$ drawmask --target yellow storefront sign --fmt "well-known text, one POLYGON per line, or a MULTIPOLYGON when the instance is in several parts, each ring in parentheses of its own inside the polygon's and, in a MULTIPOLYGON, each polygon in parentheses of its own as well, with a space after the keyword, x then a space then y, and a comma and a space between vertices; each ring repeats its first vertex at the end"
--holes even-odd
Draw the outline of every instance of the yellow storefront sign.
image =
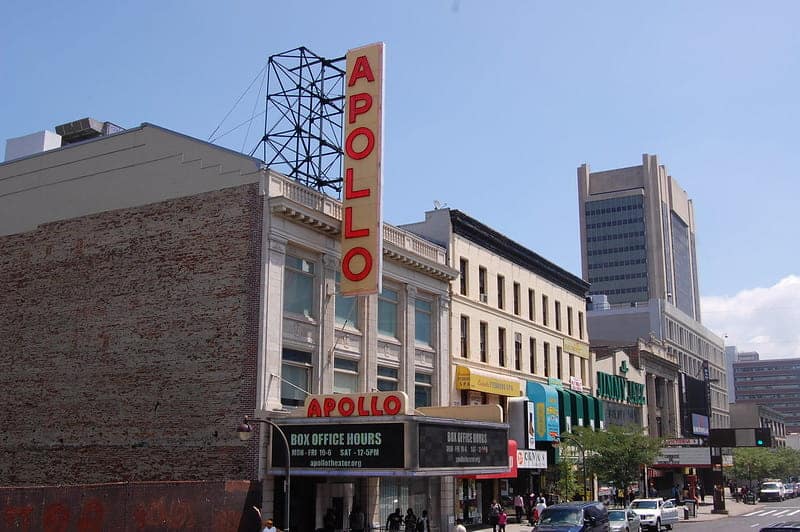
POLYGON ((563 348, 565 352, 571 353, 580 357, 589 359, 589 348, 588 344, 574 340, 570 338, 563 338, 563 348))
POLYGON ((516 397, 521 395, 521 386, 520 381, 513 379, 504 379, 500 377, 492 376, 478 370, 471 369, 463 366, 456 366, 456 388, 460 390, 470 390, 499 395, 516 397))

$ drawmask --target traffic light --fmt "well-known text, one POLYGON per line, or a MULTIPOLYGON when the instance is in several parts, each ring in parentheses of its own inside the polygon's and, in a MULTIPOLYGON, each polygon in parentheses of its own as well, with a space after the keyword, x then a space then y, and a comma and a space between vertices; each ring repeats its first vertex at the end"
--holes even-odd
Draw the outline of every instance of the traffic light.
POLYGON ((771 430, 768 428, 755 428, 755 442, 757 447, 771 447, 771 430))

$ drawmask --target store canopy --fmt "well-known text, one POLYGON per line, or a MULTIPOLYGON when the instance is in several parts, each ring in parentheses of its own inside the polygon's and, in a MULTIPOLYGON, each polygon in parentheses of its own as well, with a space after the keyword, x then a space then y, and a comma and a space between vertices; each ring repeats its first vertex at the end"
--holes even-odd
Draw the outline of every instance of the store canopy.
POLYGON ((463 366, 456 366, 456 388, 460 390, 470 390, 510 397, 517 397, 522 395, 522 381, 496 373, 463 366))
POLYGON ((572 420, 573 426, 585 426, 588 413, 585 408, 586 404, 585 395, 570 389, 565 389, 565 390, 569 396, 573 415, 572 420))
POLYGON ((549 385, 531 381, 526 381, 526 396, 535 406, 535 439, 538 441, 557 441, 560 433, 559 421, 560 411, 558 395, 555 387, 549 385))
POLYGON ((560 432, 571 432, 572 428, 572 407, 570 394, 564 388, 556 388, 559 404, 559 418, 560 432))

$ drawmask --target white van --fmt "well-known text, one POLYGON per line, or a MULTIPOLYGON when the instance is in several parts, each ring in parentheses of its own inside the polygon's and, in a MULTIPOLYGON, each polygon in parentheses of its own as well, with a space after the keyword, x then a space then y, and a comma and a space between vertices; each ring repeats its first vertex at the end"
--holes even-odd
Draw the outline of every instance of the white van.
POLYGON ((759 502, 770 501, 768 500, 779 501, 784 501, 786 497, 785 487, 783 483, 779 481, 767 481, 761 483, 758 493, 759 502))

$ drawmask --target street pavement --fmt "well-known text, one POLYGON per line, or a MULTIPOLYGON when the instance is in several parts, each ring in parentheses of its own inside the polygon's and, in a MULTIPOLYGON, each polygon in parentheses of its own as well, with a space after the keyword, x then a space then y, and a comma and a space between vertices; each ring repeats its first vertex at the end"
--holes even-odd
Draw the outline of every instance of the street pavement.
MULTIPOLYGON (((722 514, 712 513, 713 507, 708 497, 707 503, 696 506, 696 516, 689 517, 689 519, 684 519, 684 514, 683 507, 679 507, 680 523, 686 524, 706 522, 733 516, 737 516, 757 511, 763 509, 764 505, 758 504, 755 505, 738 502, 731 498, 726 497, 725 502, 727 514, 722 514)), ((522 524, 513 523, 506 525, 506 532, 531 532, 531 526, 524 518, 522 524)), ((468 527, 469 532, 492 532, 492 526, 484 528, 478 528, 468 527)))

